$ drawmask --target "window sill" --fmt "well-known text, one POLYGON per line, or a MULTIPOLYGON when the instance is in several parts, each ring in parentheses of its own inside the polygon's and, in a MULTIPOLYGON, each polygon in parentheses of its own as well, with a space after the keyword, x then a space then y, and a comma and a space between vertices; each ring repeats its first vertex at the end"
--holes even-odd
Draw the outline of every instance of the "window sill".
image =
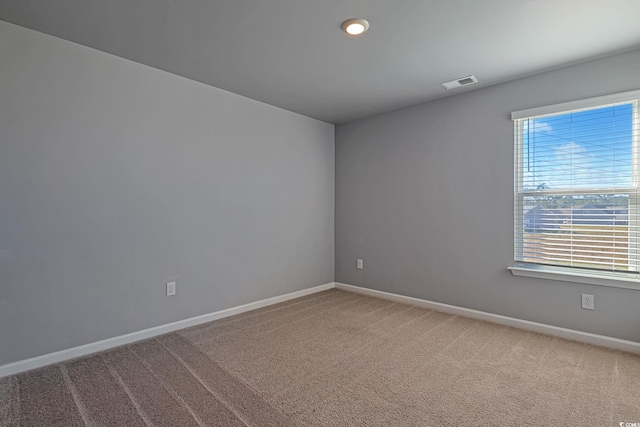
POLYGON ((585 272, 567 269, 532 265, 518 265, 508 268, 513 275, 526 277, 582 283, 601 286, 613 287, 637 290, 640 290, 640 277, 637 275, 627 277, 611 274, 586 271, 585 272))

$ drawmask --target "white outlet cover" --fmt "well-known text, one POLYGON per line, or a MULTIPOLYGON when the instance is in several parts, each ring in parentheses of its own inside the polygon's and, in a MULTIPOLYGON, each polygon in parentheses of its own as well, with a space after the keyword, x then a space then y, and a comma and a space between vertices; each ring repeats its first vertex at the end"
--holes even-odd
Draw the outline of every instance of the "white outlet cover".
POLYGON ((176 282, 174 281, 172 282, 167 282, 166 285, 166 292, 167 296, 172 296, 176 295, 176 282))
POLYGON ((592 310, 595 308, 594 305, 594 296, 589 294, 582 294, 582 308, 584 309, 588 309, 592 310))

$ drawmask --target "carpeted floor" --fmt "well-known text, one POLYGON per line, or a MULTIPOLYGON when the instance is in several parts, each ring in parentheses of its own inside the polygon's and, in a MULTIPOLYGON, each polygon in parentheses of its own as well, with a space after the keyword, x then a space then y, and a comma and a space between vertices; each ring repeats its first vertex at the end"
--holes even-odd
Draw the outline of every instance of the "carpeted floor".
POLYGON ((640 423, 640 355, 629 354, 337 290, 331 290, 113 350, 0 380, 0 427, 29 426, 343 426, 618 426, 622 423, 640 423))

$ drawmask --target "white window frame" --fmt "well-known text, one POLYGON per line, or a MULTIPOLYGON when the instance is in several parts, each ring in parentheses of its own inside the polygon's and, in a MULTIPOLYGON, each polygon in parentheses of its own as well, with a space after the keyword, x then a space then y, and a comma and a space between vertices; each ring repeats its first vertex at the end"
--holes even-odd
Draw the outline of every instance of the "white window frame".
MULTIPOLYGON (((514 192, 514 266, 507 267, 513 275, 545 279, 558 280, 640 290, 640 274, 636 274, 621 272, 588 270, 570 267, 540 265, 517 261, 517 255, 522 249, 519 245, 515 227, 522 227, 523 209, 523 198, 531 193, 523 190, 523 177, 520 165, 523 153, 522 126, 518 126, 518 119, 549 115, 560 114, 564 112, 595 108, 612 104, 634 101, 633 112, 633 123, 639 123, 640 115, 640 90, 626 92, 512 112, 511 118, 514 122, 514 169, 515 173, 514 192)), ((635 125, 632 129, 633 171, 632 188, 626 189, 619 189, 621 194, 629 194, 629 212, 630 218, 636 218, 640 221, 637 204, 638 190, 640 182, 640 131, 635 125)), ((630 262, 640 262, 640 236, 639 227, 632 226, 630 230, 629 241, 629 256, 630 262)), ((553 194, 554 190, 544 190, 545 194, 553 194)), ((566 192, 556 191, 557 194, 566 192)))

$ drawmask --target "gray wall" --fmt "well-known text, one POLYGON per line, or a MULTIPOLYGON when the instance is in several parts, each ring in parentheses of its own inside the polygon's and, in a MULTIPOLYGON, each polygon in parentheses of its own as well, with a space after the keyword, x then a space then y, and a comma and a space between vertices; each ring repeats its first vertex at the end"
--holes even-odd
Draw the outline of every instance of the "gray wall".
POLYGON ((512 111, 640 88, 640 51, 634 51, 542 74, 337 126, 336 131, 336 281, 604 335, 640 341, 640 291, 547 280, 514 277, 506 269, 513 261, 513 124, 509 117, 512 111), (579 305, 582 292, 595 295, 595 311, 582 310, 579 305), (364 259, 364 270, 356 270, 356 258, 364 259))
POLYGON ((334 126, 58 39, 0 22, 0 365, 333 281, 334 277, 334 126), (165 281, 178 279, 177 297, 165 297, 165 281))

